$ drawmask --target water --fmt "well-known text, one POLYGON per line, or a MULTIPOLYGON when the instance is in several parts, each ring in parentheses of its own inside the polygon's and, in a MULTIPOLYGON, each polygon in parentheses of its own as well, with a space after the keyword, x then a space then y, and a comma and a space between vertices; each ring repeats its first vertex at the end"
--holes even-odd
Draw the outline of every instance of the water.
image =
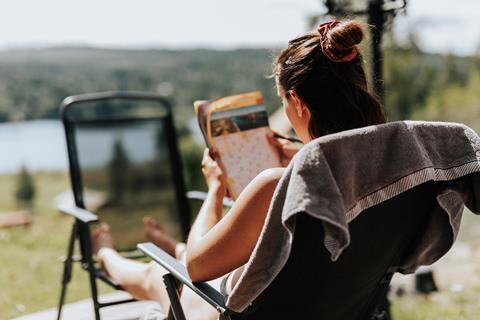
MULTIPOLYGON (((0 174, 13 173, 18 172, 23 164, 30 171, 55 171, 68 169, 68 160, 63 123, 59 120, 34 120, 30 121, 0 123, 0 174)), ((91 145, 91 148, 101 148, 101 150, 90 150, 88 159, 82 159, 84 165, 93 165, 104 161, 111 156, 112 147, 107 147, 119 136, 113 129, 110 134, 103 131, 92 130, 79 141, 80 145, 91 145)), ((127 134, 123 134, 121 139, 130 155, 137 160, 144 157, 149 158, 154 150, 154 146, 148 131, 141 128, 131 128, 126 130, 127 134)), ((204 144, 203 138, 199 129, 196 117, 189 120, 189 127, 193 132, 194 139, 199 143, 204 144)))
POLYGON ((160 145, 157 141, 157 133, 164 138, 163 127, 158 120, 142 120, 139 122, 135 122, 128 125, 124 123, 120 126, 105 127, 105 125, 95 126, 85 126, 77 125, 76 136, 77 150, 81 168, 105 168, 112 159, 114 147, 115 143, 119 143, 129 162, 138 163, 154 160, 157 154, 167 154, 161 149, 166 147, 166 142, 162 140, 160 145))
POLYGON ((17 172, 23 164, 29 171, 66 170, 68 167, 68 161, 63 126, 60 120, 35 120, 33 121, 0 123, 0 174, 17 172))

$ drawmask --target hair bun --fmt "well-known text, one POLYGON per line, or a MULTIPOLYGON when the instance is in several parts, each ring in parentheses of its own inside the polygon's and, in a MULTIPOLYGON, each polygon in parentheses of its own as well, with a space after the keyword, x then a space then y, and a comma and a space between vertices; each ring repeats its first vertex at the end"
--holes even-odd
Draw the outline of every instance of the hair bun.
POLYGON ((329 45, 336 50, 341 51, 349 51, 363 40, 364 36, 363 27, 361 23, 357 21, 349 20, 344 21, 340 21, 330 28, 325 36, 328 38, 329 45))

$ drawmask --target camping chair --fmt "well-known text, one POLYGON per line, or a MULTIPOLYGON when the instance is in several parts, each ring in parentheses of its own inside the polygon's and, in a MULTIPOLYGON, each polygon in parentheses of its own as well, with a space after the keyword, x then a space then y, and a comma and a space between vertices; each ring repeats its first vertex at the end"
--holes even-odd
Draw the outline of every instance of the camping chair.
MULTIPOLYGON (((182 164, 177 145, 171 107, 167 99, 159 95, 136 92, 107 92, 70 96, 61 103, 60 112, 65 130, 74 204, 62 203, 58 205, 59 211, 75 218, 70 237, 67 254, 64 263, 61 292, 57 319, 60 319, 66 293, 67 285, 71 278, 73 262, 79 262, 88 273, 96 320, 100 319, 100 308, 133 301, 132 299, 103 303, 98 300, 97 278, 116 289, 122 289, 96 265, 93 256, 90 229, 90 225, 100 219, 111 224, 113 236, 119 244, 118 250, 131 257, 142 255, 132 251, 138 242, 144 240, 141 225, 141 217, 146 214, 156 217, 167 231, 181 239, 185 239, 190 227, 190 214, 182 172, 182 164), (79 244, 79 256, 73 256, 77 239, 79 244)), ((193 195, 199 197, 198 192, 193 195)))
MULTIPOLYGON (((480 147, 479 139, 470 132, 460 138, 447 133, 437 139, 450 138, 447 148, 459 143, 468 145, 449 166, 435 169, 435 175, 431 176, 430 168, 414 172, 407 180, 398 178, 383 189, 378 189, 356 203, 374 203, 360 210, 355 218, 348 223, 350 243, 336 261, 332 261, 331 251, 327 250, 326 222, 305 212, 297 213, 290 253, 283 268, 242 312, 235 312, 227 306, 227 298, 207 283, 192 283, 185 267, 152 243, 141 243, 137 247, 167 270, 164 280, 171 303, 170 312, 178 320, 186 319, 178 297, 183 285, 187 286, 218 311, 221 319, 327 319, 331 320, 366 319, 391 319, 383 298, 395 272, 413 272, 409 268, 416 264, 408 264, 422 255, 418 245, 430 238, 440 239, 448 245, 440 245, 429 259, 436 260, 449 249, 455 238, 448 215, 440 213, 444 208, 439 205, 439 193, 447 189, 445 180, 452 185, 472 188, 472 182, 462 179, 480 171, 479 162, 471 145, 469 139, 480 147), (387 193, 393 194, 385 200, 374 202, 387 193), (432 233, 432 223, 441 228, 432 233), (404 187, 414 181, 415 187, 404 187)), ((373 149, 353 149, 360 139, 366 145, 372 145, 373 140, 367 135, 357 135, 359 140, 348 142, 349 133, 340 133, 334 138, 326 138, 322 141, 333 142, 322 150, 329 160, 334 160, 348 165, 353 150, 364 154, 362 159, 368 159, 373 149), (333 145, 340 146, 339 158, 329 157, 327 148, 333 145)), ((383 145, 373 144, 385 160, 392 154, 389 149, 409 124, 391 124, 383 145)), ((254 281, 272 273, 272 265, 257 258, 260 251, 255 252, 247 268, 255 264, 266 271, 260 275, 253 277, 254 281)), ((418 144, 419 148, 411 148, 407 156, 415 161, 428 155, 429 146, 418 144)), ((461 216, 463 204, 469 202, 471 208, 476 196, 462 198, 462 206, 456 205, 454 210, 461 216)), ((349 194, 349 183, 338 184, 340 195, 349 194)), ((392 163, 373 163, 372 168, 384 166, 392 168, 392 163)), ((268 219, 261 236, 261 241, 272 222, 268 219)), ((245 286, 240 294, 253 291, 250 287, 245 286)), ((426 129, 418 134, 433 137, 426 129)), ((328 203, 325 208, 332 209, 334 204, 328 203)), ((473 212, 480 211, 476 202, 473 212)), ((236 287, 231 294, 239 293, 236 287)), ((276 192, 282 192, 282 187, 278 187, 276 192)), ((371 133, 378 128, 369 128, 371 133)), ((411 139, 414 147, 417 140, 411 139)), ((342 174, 341 170, 335 173, 342 174)))
MULTIPOLYGON (((298 218, 291 256, 287 263, 275 280, 255 301, 253 305, 243 315, 235 315, 226 308, 224 297, 207 283, 192 283, 184 266, 152 243, 139 244, 139 248, 168 271, 165 280, 176 320, 185 319, 180 304, 175 302, 179 288, 176 278, 196 292, 216 309, 226 319, 369 319, 374 313, 389 285, 394 272, 388 270, 408 253, 417 238, 428 218, 429 207, 433 205, 434 197, 430 190, 433 186, 427 183, 374 207, 370 208, 350 224, 351 244, 336 262, 331 262, 329 254, 324 246, 318 244, 318 239, 323 238, 323 226, 321 221, 304 214, 298 218), (353 271, 352 266, 357 266, 353 271)), ((387 311, 381 310, 376 314, 387 311)))

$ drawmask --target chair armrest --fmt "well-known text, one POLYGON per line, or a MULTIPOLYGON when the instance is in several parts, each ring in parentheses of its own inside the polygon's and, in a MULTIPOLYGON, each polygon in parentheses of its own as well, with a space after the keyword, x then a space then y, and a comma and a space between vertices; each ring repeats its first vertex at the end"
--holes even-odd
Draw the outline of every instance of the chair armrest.
POLYGON ((151 242, 137 244, 137 248, 153 259, 156 262, 166 269, 172 276, 185 285, 198 295, 222 314, 226 312, 227 308, 226 308, 223 295, 211 286, 205 282, 199 282, 193 283, 188 274, 186 267, 177 260, 151 242))
MULTIPOLYGON (((202 191, 190 191, 186 192, 186 197, 189 199, 195 200, 199 200, 203 201, 206 199, 207 193, 202 191)), ((226 207, 230 208, 232 207, 234 202, 231 198, 227 197, 224 197, 223 200, 223 206, 226 207)))
POLYGON ((57 206, 57 208, 62 214, 67 214, 87 224, 94 222, 96 222, 99 220, 97 216, 89 211, 86 210, 75 206, 65 205, 61 205, 57 206))

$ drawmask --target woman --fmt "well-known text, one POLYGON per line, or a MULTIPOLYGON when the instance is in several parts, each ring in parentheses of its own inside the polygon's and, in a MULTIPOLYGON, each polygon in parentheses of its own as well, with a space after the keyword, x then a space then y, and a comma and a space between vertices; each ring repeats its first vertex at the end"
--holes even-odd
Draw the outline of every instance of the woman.
MULTIPOLYGON (((384 123, 385 119, 381 106, 375 96, 369 93, 361 55, 357 46, 365 37, 360 23, 353 21, 333 21, 319 25, 317 30, 290 41, 288 47, 280 52, 274 64, 274 74, 278 94, 281 99, 287 116, 298 137, 305 143, 323 135, 370 125, 384 123)), ((202 165, 202 170, 209 189, 207 197, 192 227, 185 250, 185 262, 192 281, 205 281, 217 279, 239 268, 247 262, 255 246, 263 225, 276 185, 284 172, 284 168, 272 168, 261 173, 249 184, 226 215, 222 219, 222 200, 226 193, 226 177, 221 168, 220 159, 214 160, 209 156, 209 151, 205 150, 202 165)), ((142 264, 124 259, 113 250, 107 232, 99 232, 96 236, 98 244, 103 237, 109 244, 98 251, 98 257, 109 274, 128 291, 138 298, 158 300, 166 311, 168 299, 161 280, 164 270, 155 264, 142 264)), ((214 319, 217 313, 189 291, 185 290, 181 298, 188 319, 214 319)), ((276 146, 286 165, 295 152, 288 146, 269 136, 270 141, 276 146)), ((165 240, 172 255, 175 251, 170 242, 165 240)))

